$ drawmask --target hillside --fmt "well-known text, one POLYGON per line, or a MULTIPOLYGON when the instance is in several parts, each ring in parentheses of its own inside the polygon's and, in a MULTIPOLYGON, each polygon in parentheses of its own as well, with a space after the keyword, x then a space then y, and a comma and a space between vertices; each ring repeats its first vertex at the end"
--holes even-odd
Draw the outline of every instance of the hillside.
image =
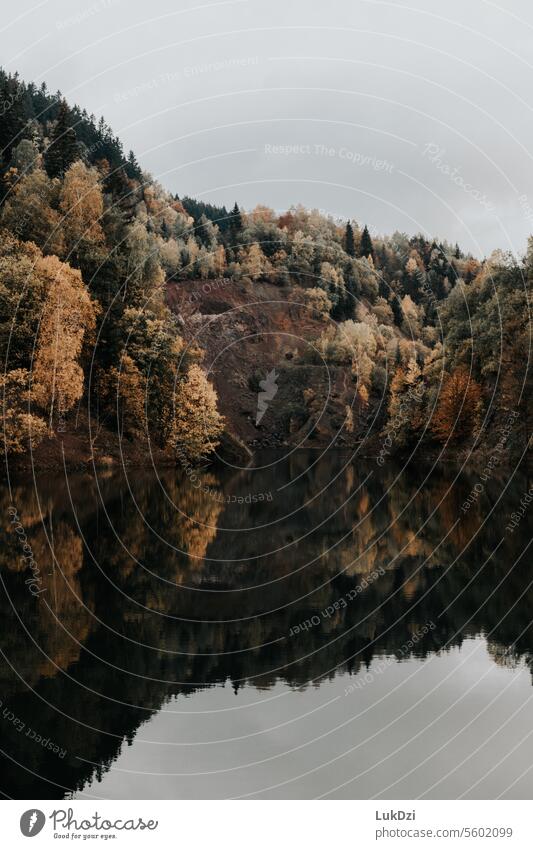
POLYGON ((262 205, 248 211, 173 196, 141 169, 133 152, 127 155, 107 124, 46 90, 0 72, 0 96, 7 110, 0 128, 0 346, 3 361, 4 445, 8 455, 47 464, 61 464, 64 449, 70 462, 150 462, 151 453, 163 462, 202 462, 217 449, 238 451, 234 437, 249 448, 295 445, 344 447, 364 442, 375 456, 405 453, 418 446, 430 454, 453 447, 454 454, 505 446, 506 457, 518 458, 528 451, 532 430, 529 308, 533 275, 533 253, 521 259, 496 251, 482 263, 443 240, 396 232, 389 236, 372 233, 354 217, 344 222, 297 205, 281 214, 262 205))
POLYGON ((352 446, 360 441, 362 428, 355 428, 348 432, 345 427, 346 412, 352 408, 357 422, 363 411, 357 392, 357 378, 344 366, 331 364, 313 355, 327 322, 306 304, 303 289, 258 282, 252 286, 221 278, 206 286, 201 280, 168 284, 167 300, 172 310, 183 322, 183 339, 199 344, 205 353, 203 364, 217 391, 220 409, 230 430, 250 448, 305 444, 309 447, 352 446), (276 375, 277 392, 257 424, 259 384, 272 370, 276 375))

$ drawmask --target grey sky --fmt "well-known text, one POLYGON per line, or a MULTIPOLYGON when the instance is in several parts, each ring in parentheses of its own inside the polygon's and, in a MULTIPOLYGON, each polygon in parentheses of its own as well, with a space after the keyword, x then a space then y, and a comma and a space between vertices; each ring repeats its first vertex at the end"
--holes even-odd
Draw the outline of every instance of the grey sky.
POLYGON ((374 232, 421 231, 454 241, 480 255, 498 247, 521 254, 533 229, 533 50, 533 9, 527 0, 471 0, 379 2, 370 0, 240 0, 220 2, 113 0, 21 0, 3 13, 0 27, 4 68, 19 71, 23 79, 46 83, 97 115, 103 114, 128 149, 133 147, 141 163, 170 190, 227 205, 236 200, 247 208, 262 202, 279 210, 298 202, 370 224, 374 232))

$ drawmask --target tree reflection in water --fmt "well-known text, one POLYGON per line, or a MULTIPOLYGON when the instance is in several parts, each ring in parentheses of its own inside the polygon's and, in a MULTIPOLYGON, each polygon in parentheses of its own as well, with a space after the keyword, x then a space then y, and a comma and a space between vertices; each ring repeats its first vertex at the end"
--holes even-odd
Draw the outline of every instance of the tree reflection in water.
POLYGON ((236 692, 245 687, 265 689, 280 681, 291 688, 303 688, 343 674, 362 675, 374 658, 411 656, 422 658, 461 645, 464 639, 482 634, 495 664, 531 664, 533 591, 524 552, 531 535, 527 513, 511 534, 504 529, 528 485, 525 475, 516 474, 510 486, 493 478, 466 511, 463 507, 478 479, 452 470, 422 471, 377 468, 333 453, 319 460, 302 451, 282 460, 266 456, 264 469, 235 472, 225 469, 199 473, 194 483, 178 472, 164 472, 159 480, 149 472, 77 474, 62 480, 15 481, 2 491, 4 523, 2 531, 1 747, 4 754, 3 793, 16 798, 60 798, 101 776, 140 727, 171 698, 230 681, 236 692), (28 590, 29 572, 9 520, 9 504, 16 506, 46 590, 36 598, 28 590), (59 758, 55 745, 67 753, 59 758))

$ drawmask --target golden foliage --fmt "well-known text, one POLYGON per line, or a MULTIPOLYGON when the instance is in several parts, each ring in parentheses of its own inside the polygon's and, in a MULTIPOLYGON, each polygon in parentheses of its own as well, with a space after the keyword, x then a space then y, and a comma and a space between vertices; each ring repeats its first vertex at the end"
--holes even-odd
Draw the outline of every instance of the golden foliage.
POLYGON ((458 441, 465 439, 472 435, 479 419, 479 412, 481 401, 481 390, 479 384, 473 379, 466 366, 460 366, 444 379, 437 406, 431 425, 431 429, 436 438, 442 443, 450 439, 458 441))
POLYGON ((2 427, 4 439, 4 448, 7 453, 22 453, 29 449, 34 449, 42 440, 46 433, 46 425, 42 418, 32 413, 30 405, 29 372, 24 369, 16 369, 0 376, 0 391, 2 399, 2 427))
POLYGON ((49 412, 51 427, 55 410, 60 413, 69 411, 81 397, 83 390, 83 371, 78 361, 86 331, 92 330, 95 324, 95 307, 83 283, 80 273, 54 256, 40 258, 36 264, 37 271, 48 280, 49 286, 39 330, 33 374, 33 396, 41 407, 49 412))
POLYGON ((100 244, 104 243, 104 235, 100 221, 102 217, 104 208, 98 173, 96 169, 88 168, 82 161, 76 161, 70 167, 66 173, 60 196, 60 208, 65 216, 63 227, 70 251, 78 252, 80 245, 100 244))
POLYGON ((177 386, 174 399, 174 414, 171 432, 171 442, 178 456, 184 456, 190 459, 197 459, 213 451, 223 430, 223 419, 217 410, 217 394, 204 372, 198 365, 192 364, 187 375, 177 386))
POLYGON ((130 356, 126 353, 122 358, 119 368, 113 367, 101 377, 99 388, 105 405, 116 413, 118 427, 120 434, 135 434, 142 431, 145 414, 145 387, 143 378, 141 373, 130 356))

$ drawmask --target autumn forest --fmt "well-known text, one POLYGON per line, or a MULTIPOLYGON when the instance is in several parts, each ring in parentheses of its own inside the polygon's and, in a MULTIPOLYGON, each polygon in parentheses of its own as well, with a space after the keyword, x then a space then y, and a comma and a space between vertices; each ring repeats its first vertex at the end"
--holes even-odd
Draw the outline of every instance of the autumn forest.
POLYGON ((2 173, 0 223, 0 325, 4 438, 7 455, 18 462, 29 456, 37 463, 69 434, 80 439, 69 447, 75 460, 104 460, 114 438, 140 462, 149 449, 167 462, 197 461, 208 456, 229 436, 244 452, 256 444, 272 444, 264 430, 242 427, 234 405, 223 401, 233 382, 240 399, 249 393, 252 405, 261 375, 246 355, 240 362, 238 379, 212 370, 206 358, 205 318, 219 311, 229 333, 236 301, 219 304, 225 291, 239 292, 239 310, 260 299, 282 303, 284 318, 271 323, 288 320, 309 344, 281 350, 269 367, 281 369, 292 391, 281 401, 282 415, 271 428, 280 443, 319 438, 317 369, 328 368, 340 381, 334 409, 321 434, 334 445, 363 445, 363 453, 380 458, 405 454, 417 446, 433 456, 445 447, 456 454, 485 455, 502 443, 513 461, 527 453, 531 435, 529 299, 533 278, 533 251, 519 258, 496 250, 483 260, 464 253, 459 245, 398 232, 385 236, 371 231, 356 215, 346 222, 297 205, 280 214, 262 205, 250 210, 214 206, 188 197, 173 196, 140 167, 133 151, 127 155, 107 124, 56 94, 3 72, 0 78, 2 173))

